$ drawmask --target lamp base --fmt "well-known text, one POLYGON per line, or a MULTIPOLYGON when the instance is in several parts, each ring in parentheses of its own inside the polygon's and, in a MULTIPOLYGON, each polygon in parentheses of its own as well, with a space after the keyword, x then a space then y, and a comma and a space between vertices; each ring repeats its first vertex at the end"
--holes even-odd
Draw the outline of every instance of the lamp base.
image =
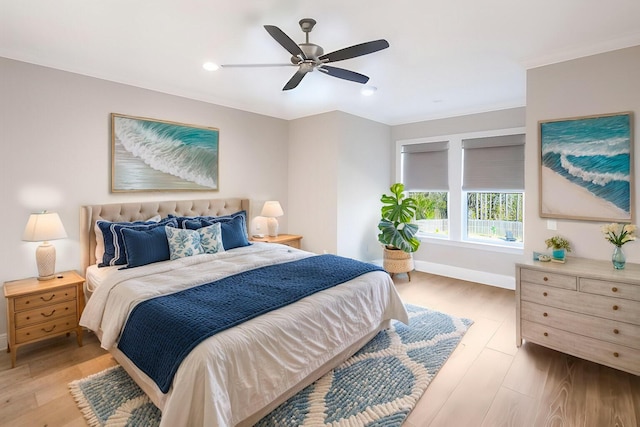
POLYGON ((37 247, 36 252, 36 259, 38 271, 38 280, 42 281, 54 279, 55 275, 55 265, 56 255, 55 246, 46 241, 37 247))
POLYGON ((276 218, 274 217, 269 217, 267 220, 268 235, 272 237, 277 237, 278 233, 278 222, 276 218))

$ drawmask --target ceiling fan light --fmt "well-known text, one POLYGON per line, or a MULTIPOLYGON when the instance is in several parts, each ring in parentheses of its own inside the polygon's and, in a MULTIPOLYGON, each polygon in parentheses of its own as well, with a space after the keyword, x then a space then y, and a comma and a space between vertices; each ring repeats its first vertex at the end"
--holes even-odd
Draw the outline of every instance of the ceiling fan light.
POLYGON ((215 71, 219 69, 220 67, 216 64, 212 62, 206 62, 203 64, 203 68, 208 71, 215 71))
POLYGON ((370 96, 374 94, 377 90, 377 87, 368 85, 361 87, 361 94, 364 96, 370 96))

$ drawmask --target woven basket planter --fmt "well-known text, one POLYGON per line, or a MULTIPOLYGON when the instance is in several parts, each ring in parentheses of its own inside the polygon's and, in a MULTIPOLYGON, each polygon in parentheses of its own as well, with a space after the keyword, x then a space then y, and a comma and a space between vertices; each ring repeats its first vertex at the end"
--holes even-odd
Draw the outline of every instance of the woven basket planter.
MULTIPOLYGON (((409 273, 414 270, 414 261, 411 253, 408 253, 401 250, 391 250, 384 247, 383 268, 392 276, 396 273, 409 273)), ((409 279, 410 281, 410 274, 409 279)))

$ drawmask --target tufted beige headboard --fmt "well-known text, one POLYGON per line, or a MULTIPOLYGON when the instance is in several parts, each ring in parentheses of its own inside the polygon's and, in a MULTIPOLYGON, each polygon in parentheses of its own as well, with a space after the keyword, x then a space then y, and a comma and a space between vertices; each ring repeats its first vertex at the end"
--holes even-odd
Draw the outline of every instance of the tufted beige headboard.
POLYGON ((217 216, 231 214, 243 210, 247 211, 247 218, 249 222, 250 204, 250 199, 230 198, 228 199, 209 199, 153 202, 122 203, 82 206, 80 214, 80 231, 81 259, 83 271, 90 265, 95 264, 95 258, 96 238, 94 229, 96 221, 100 220, 115 221, 129 221, 144 220, 159 214, 163 218, 170 214, 181 216, 217 216))

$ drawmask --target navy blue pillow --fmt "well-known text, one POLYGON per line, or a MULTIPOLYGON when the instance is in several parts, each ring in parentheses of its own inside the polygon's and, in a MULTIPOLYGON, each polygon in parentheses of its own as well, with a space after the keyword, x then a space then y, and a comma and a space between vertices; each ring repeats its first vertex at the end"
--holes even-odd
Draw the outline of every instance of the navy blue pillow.
POLYGON ((122 229, 145 230, 157 227, 163 227, 166 225, 177 227, 177 223, 176 219, 166 218, 158 222, 119 223, 114 223, 106 221, 96 221, 103 234, 105 247, 102 263, 97 266, 102 267, 116 265, 125 265, 127 262, 122 234, 122 229))
POLYGON ((127 266, 120 269, 132 268, 170 259, 170 252, 165 230, 164 226, 159 226, 144 230, 138 230, 131 228, 125 228, 121 230, 123 238, 126 257, 127 266))
MULTIPOLYGON (((230 220, 221 222, 221 229, 222 241, 225 251, 231 249, 250 245, 246 231, 246 220, 244 215, 239 215, 230 220)), ((214 223, 203 219, 201 222, 202 226, 208 226, 214 223)))

